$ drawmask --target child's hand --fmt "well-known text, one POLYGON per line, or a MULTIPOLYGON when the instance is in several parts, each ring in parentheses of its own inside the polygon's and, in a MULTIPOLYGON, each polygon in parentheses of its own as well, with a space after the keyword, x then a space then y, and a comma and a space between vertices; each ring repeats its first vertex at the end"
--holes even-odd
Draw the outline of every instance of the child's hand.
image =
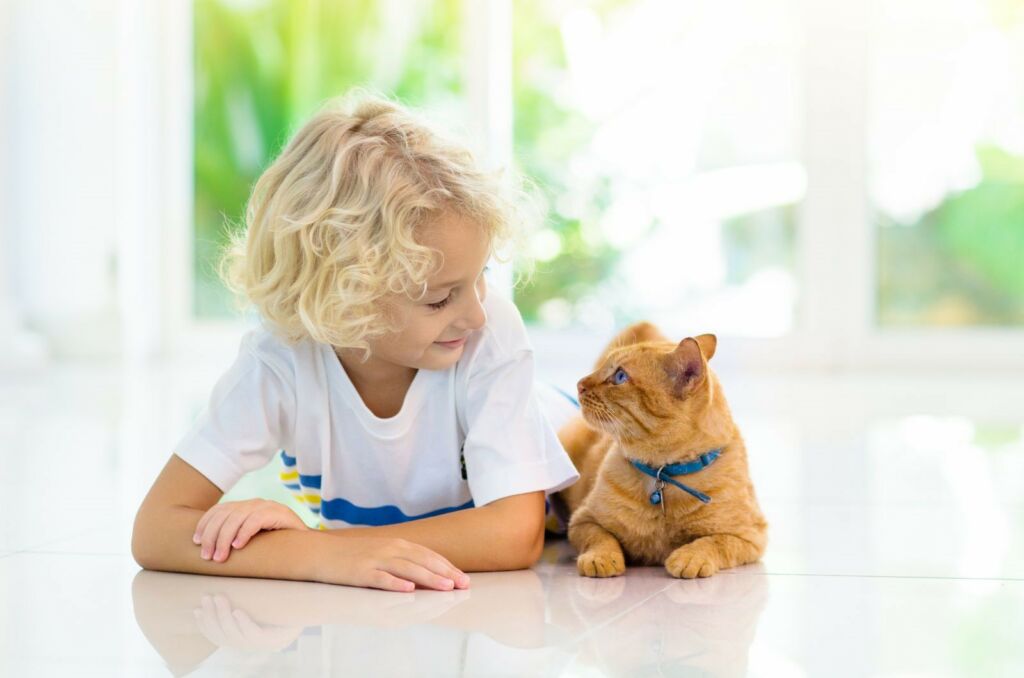
POLYGON ((247 544, 253 535, 262 530, 291 529, 309 529, 299 516, 287 506, 271 500, 253 499, 241 501, 219 503, 210 508, 199 520, 193 538, 194 543, 201 546, 200 556, 204 559, 219 562, 227 561, 231 548, 241 549, 247 544))
POLYGON ((317 569, 314 579, 324 583, 350 585, 394 591, 411 592, 417 586, 444 591, 469 588, 470 578, 441 555, 428 548, 401 538, 352 536, 331 536, 321 542, 326 550, 319 553, 315 561, 317 569))

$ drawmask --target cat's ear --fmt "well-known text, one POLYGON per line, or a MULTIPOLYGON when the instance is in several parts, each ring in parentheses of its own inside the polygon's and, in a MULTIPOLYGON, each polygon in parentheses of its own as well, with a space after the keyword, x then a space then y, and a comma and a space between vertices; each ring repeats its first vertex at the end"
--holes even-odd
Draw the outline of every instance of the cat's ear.
POLYGON ((705 361, 700 344, 697 339, 689 337, 682 340, 674 350, 666 358, 666 370, 673 383, 673 392, 678 397, 682 397, 703 381, 706 372, 705 361))
POLYGON ((695 338, 705 359, 709 361, 714 356, 717 344, 717 337, 713 334, 702 334, 695 338))

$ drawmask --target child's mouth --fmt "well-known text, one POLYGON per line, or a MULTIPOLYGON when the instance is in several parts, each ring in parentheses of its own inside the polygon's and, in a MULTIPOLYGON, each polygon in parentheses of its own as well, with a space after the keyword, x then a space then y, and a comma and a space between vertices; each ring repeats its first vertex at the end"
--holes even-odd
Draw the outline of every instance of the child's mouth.
POLYGON ((440 345, 450 348, 456 348, 464 344, 467 338, 468 337, 463 337, 456 340, 445 342, 442 341, 434 342, 440 345))

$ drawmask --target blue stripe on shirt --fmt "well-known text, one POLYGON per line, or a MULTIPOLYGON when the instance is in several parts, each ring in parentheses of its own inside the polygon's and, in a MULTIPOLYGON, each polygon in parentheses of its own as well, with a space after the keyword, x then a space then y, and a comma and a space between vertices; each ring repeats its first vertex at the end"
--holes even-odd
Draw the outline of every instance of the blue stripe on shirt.
POLYGON ((380 526, 411 521, 435 516, 474 507, 472 500, 460 506, 443 508, 419 515, 412 516, 406 515, 399 507, 390 505, 366 508, 357 506, 342 498, 321 500, 321 516, 326 519, 343 521, 353 525, 380 526))
MULTIPOLYGON (((321 489, 321 483, 322 477, 319 475, 305 475, 299 474, 299 482, 302 487, 310 488, 321 489)), ((290 468, 294 468, 297 462, 296 458, 287 454, 285 450, 281 450, 281 458, 285 467, 290 468)), ((293 489, 300 489, 295 485, 286 484, 286 487, 293 489)))
POLYGON ((300 474, 299 477, 300 484, 305 487, 310 488, 321 489, 321 475, 304 475, 300 474))
MULTIPOLYGON (((329 520, 339 520, 354 525, 377 526, 406 522, 475 507, 472 499, 460 506, 442 508, 420 515, 408 516, 398 506, 388 505, 377 507, 360 507, 342 498, 324 500, 322 498, 319 510, 311 506, 311 510, 329 520)), ((299 475, 299 484, 285 483, 287 488, 298 491, 305 489, 321 489, 322 475, 299 475)), ((280 455, 285 468, 296 469, 297 459, 282 449, 280 455)))

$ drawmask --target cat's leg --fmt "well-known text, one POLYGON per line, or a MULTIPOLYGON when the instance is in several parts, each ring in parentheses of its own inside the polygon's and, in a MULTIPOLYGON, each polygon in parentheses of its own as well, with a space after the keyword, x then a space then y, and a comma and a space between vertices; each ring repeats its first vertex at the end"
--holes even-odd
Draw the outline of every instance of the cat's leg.
POLYGON ((764 547, 730 534, 715 534, 699 538, 674 550, 665 561, 666 570, 673 576, 687 579, 711 576, 721 569, 725 569, 756 561, 762 554, 764 547))
POLYGON ((622 575, 625 571, 625 558, 620 543, 608 530, 601 526, 584 506, 573 516, 568 529, 568 538, 579 554, 577 561, 577 567, 580 574, 589 577, 608 577, 622 575))

